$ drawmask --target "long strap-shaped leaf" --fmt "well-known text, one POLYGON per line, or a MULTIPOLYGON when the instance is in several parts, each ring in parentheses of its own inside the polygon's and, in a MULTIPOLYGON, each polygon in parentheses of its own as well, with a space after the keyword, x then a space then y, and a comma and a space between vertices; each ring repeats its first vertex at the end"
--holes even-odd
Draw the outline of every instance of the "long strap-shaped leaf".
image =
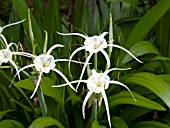
POLYGON ((163 0, 161 1, 146 13, 142 19, 141 19, 133 30, 128 39, 127 40, 126 44, 126 48, 130 48, 133 44, 144 39, 144 38, 151 29, 163 15, 167 12, 170 7, 170 0, 163 0))
POLYGON ((169 103, 170 95, 170 87, 168 83, 167 83, 160 77, 156 75, 150 73, 144 72, 139 72, 141 73, 136 73, 127 78, 126 80, 122 82, 128 84, 137 84, 143 86, 147 88, 153 92, 164 101, 166 105, 170 108, 170 101, 169 103))
MULTIPOLYGON (((23 0, 12 0, 13 5, 14 5, 18 15, 19 19, 24 19, 28 17, 28 7, 25 1, 23 0)), ((38 50, 39 53, 43 53, 41 51, 42 48, 43 50, 43 41, 42 36, 39 29, 37 24, 33 16, 31 14, 31 19, 33 32, 35 37, 36 37, 35 39, 35 43, 38 44, 39 48, 38 46, 39 49, 38 50)), ((28 20, 27 20, 23 23, 24 25, 24 29, 25 29, 27 33, 29 33, 28 20)))

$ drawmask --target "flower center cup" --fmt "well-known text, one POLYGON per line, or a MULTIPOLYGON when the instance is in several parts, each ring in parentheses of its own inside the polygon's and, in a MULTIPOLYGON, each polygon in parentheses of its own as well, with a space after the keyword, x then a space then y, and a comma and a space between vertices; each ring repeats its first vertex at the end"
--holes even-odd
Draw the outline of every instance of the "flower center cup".
POLYGON ((4 63, 2 62, 6 63, 10 60, 12 60, 12 54, 10 50, 8 49, 3 49, 5 50, 0 50, 0 64, 4 63))
POLYGON ((105 38, 100 36, 92 36, 94 37, 89 37, 85 40, 84 44, 86 48, 86 51, 97 53, 98 52, 102 49, 108 48, 107 47, 107 43, 105 38))
POLYGON ((95 92, 96 93, 102 93, 100 92, 108 88, 109 86, 109 80, 110 80, 109 76, 103 73, 94 73, 96 74, 92 74, 89 78, 87 84, 87 88, 91 91, 95 92))
POLYGON ((51 69, 54 69, 56 65, 54 62, 54 57, 52 55, 48 55, 42 54, 41 55, 37 56, 34 61, 35 67, 37 71, 42 72, 49 73, 51 69))

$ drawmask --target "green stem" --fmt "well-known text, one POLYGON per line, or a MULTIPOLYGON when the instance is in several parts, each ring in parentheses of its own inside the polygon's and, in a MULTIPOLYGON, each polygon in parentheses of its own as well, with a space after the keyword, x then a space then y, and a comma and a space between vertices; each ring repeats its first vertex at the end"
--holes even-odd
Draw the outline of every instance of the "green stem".
POLYGON ((37 89, 38 98, 41 110, 43 116, 47 116, 47 108, 44 97, 41 86, 39 86, 38 91, 37 89))
POLYGON ((97 119, 97 100, 93 103, 92 108, 92 112, 91 125, 91 127, 95 119, 97 119))
POLYGON ((97 53, 95 53, 94 56, 94 68, 97 72, 97 53))
MULTIPOLYGON (((91 124, 92 125, 94 120, 97 119, 97 100, 93 103, 92 107, 92 111, 91 124)), ((97 72, 97 53, 95 53, 94 56, 94 68, 97 72)), ((94 97, 95 97, 95 96, 94 95, 94 97)))

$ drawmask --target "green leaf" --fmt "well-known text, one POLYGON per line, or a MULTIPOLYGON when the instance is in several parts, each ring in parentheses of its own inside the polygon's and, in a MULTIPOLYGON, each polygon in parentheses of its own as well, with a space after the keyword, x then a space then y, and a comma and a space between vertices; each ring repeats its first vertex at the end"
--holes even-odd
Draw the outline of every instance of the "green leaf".
POLYGON ((98 124, 100 123, 96 120, 94 120, 92 126, 92 128, 107 128, 104 126, 98 124))
POLYGON ((32 111, 32 109, 25 105, 19 102, 14 99, 11 99, 11 101, 15 102, 17 104, 27 111, 30 112, 32 111))
POLYGON ((43 28, 46 32, 47 30, 48 36, 48 45, 51 46, 52 46, 53 33, 54 23, 53 25, 54 19, 54 11, 55 9, 58 10, 55 5, 55 1, 57 0, 50 0, 48 3, 47 10, 46 8, 45 15, 44 19, 45 18, 43 25, 43 28))
MULTIPOLYGON (((12 0, 12 2, 15 7, 20 20, 27 19, 28 15, 28 7, 25 1, 21 0, 12 0)), ((41 33, 35 20, 33 16, 32 17, 32 13, 30 16, 31 16, 32 27, 35 39, 35 43, 39 45, 38 50, 38 52, 42 53, 41 51, 43 48, 43 41, 41 33)), ((29 34, 28 20, 26 20, 25 22, 24 20, 23 26, 24 24, 24 28, 28 35, 29 35, 28 32, 29 34)))
POLYGON ((126 106, 125 108, 123 108, 120 116, 124 121, 128 122, 128 123, 132 121, 138 117, 142 116, 142 115, 147 113, 151 111, 153 111, 153 110, 146 108, 141 107, 132 105, 130 105, 126 106))
POLYGON ((117 2, 125 2, 131 5, 136 8, 137 8, 137 6, 138 0, 108 0, 106 1, 117 2))
MULTIPOLYGON (((153 53, 159 55, 159 53, 156 47, 151 43, 147 41, 139 41, 139 42, 132 46, 129 51, 137 57, 148 53, 153 53)), ((122 64, 124 64, 128 62, 133 59, 129 54, 126 54, 122 61, 122 64)))
POLYGON ((81 28, 82 22, 81 24, 80 19, 84 19, 82 18, 83 16, 83 12, 85 8, 84 4, 84 0, 79 0, 77 1, 76 2, 75 14, 74 23, 75 27, 80 28, 81 28))
POLYGON ((168 0, 163 0, 159 2, 144 15, 135 27, 131 33, 126 43, 126 48, 129 48, 134 44, 139 41, 143 40, 147 34, 151 29, 157 22, 167 11, 170 7, 170 1, 168 0))
POLYGON ((98 6, 95 4, 94 10, 94 14, 93 25, 93 34, 99 34, 100 32, 100 19, 98 6))
POLYGON ((165 57, 161 56, 154 56, 156 57, 152 57, 151 60, 166 60, 170 61, 170 58, 165 57))
POLYGON ((36 119, 35 119, 29 127, 30 128, 43 128, 53 125, 58 126, 60 128, 64 128, 64 127, 60 122, 55 119, 51 117, 45 116, 41 117, 40 117, 36 119))
POLYGON ((0 121, 0 128, 24 128, 24 126, 20 123, 14 120, 8 119, 0 121))
POLYGON ((128 128, 128 127, 125 121, 119 117, 112 117, 111 121, 113 126, 116 128, 128 128))
MULTIPOLYGON (((50 87, 55 84, 54 83, 51 79, 47 77, 43 77, 42 80, 42 84, 41 84, 44 95, 45 95, 49 96, 53 98, 62 106, 64 105, 63 101, 62 100, 61 94, 58 88, 54 88, 50 87)), ((33 91, 35 89, 35 85, 32 80, 31 78, 27 78, 27 79, 21 81, 15 84, 14 85, 21 88, 27 89, 33 91)))
POLYGON ((125 80, 124 79, 123 83, 130 84, 136 84, 141 85, 149 89, 153 92, 164 101, 169 108, 170 108, 170 101, 169 103, 170 95, 170 87, 168 83, 167 83, 160 77, 153 74, 144 72, 140 72, 140 73, 133 74, 127 77, 129 78, 125 80))
POLYGON ((140 122, 132 126, 132 128, 169 128, 169 126, 160 122, 152 121, 142 121, 144 122, 140 122))
POLYGON ((3 117, 3 116, 9 112, 13 111, 15 110, 6 110, 4 111, 0 111, 0 121, 3 117))
POLYGON ((109 19, 109 10, 107 4, 103 1, 105 0, 99 0, 99 6, 101 11, 103 23, 104 26, 108 25, 109 19))
POLYGON ((136 100, 135 102, 134 100, 130 94, 129 91, 121 91, 121 92, 115 95, 109 96, 109 103, 110 105, 108 106, 113 107, 120 104, 130 104, 138 106, 147 108, 157 110, 165 110, 165 108, 159 104, 144 97, 134 92, 131 93, 134 95, 134 96, 136 100))

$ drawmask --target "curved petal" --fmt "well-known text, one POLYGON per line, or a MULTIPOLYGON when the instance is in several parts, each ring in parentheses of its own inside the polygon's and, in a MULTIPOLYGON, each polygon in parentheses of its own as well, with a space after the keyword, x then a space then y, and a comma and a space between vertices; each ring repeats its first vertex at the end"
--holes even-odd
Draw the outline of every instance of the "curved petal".
POLYGON ((100 50, 103 54, 107 62, 107 66, 106 70, 110 68, 110 59, 108 55, 104 50, 100 50))
POLYGON ((36 56, 30 53, 24 52, 12 52, 13 55, 20 55, 28 57, 36 58, 36 56))
POLYGON ((20 81, 20 76, 19 71, 17 66, 13 60, 9 60, 9 61, 14 67, 17 73, 15 73, 19 76, 18 77, 20 81))
POLYGON ((124 84, 118 81, 112 81, 114 80, 108 82, 111 84, 116 84, 120 85, 124 87, 129 91, 131 95, 135 102, 136 100, 129 88, 124 84))
POLYGON ((144 63, 137 58, 130 52, 126 49, 118 45, 112 44, 108 44, 108 46, 110 46, 118 48, 125 51, 126 52, 131 56, 137 61, 140 63, 144 63))
POLYGON ((15 43, 9 43, 11 44, 7 45, 6 49, 8 49, 13 45, 15 45, 16 49, 18 48, 17 44, 15 43))
POLYGON ((89 91, 86 96, 83 102, 82 109, 83 118, 85 119, 85 107, 88 100, 93 93, 93 91, 89 91))
POLYGON ((101 92, 104 100, 107 114, 109 124, 110 128, 111 128, 111 122, 110 118, 109 107, 107 98, 106 94, 104 90, 101 91, 101 92))
POLYGON ((52 51, 54 49, 58 47, 63 47, 65 46, 60 44, 56 44, 54 45, 48 50, 46 54, 49 55, 52 51))
MULTIPOLYGON (((65 62, 63 61, 68 62, 70 62, 68 61, 80 64, 84 64, 84 62, 77 61, 73 60, 65 59, 57 59, 53 61, 56 62, 65 62)), ((90 64, 92 63, 87 63, 90 64)))
MULTIPOLYGON (((81 80, 85 71, 86 67, 87 66, 89 61, 93 54, 94 53, 90 53, 86 60, 85 64, 84 65, 79 79, 81 80)), ((76 88, 76 91, 78 89, 80 82, 79 82, 76 88)))
POLYGON ((130 70, 132 68, 112 68, 110 69, 105 71, 105 74, 107 74, 111 72, 111 71, 122 70, 130 70))
POLYGON ((14 23, 13 23, 3 26, 2 29, 4 29, 10 26, 16 25, 21 23, 25 21, 25 19, 14 23))
POLYGON ((46 54, 47 50, 47 48, 48 36, 47 31, 44 30, 45 34, 44 45, 43 50, 43 54, 46 54))
POLYGON ((30 98, 31 100, 35 94, 36 93, 41 81, 42 73, 40 73, 38 79, 37 84, 36 82, 36 86, 33 93, 30 98))
POLYGON ((108 34, 108 32, 103 32, 103 33, 98 36, 101 36, 103 37, 108 34))
MULTIPOLYGON (((77 80, 69 82, 71 84, 77 83, 80 82, 87 83, 87 80, 77 80)), ((59 85, 50 86, 53 87, 62 87, 68 85, 68 83, 59 85)))
POLYGON ((75 89, 64 75, 64 74, 57 69, 51 69, 60 75, 67 83, 73 90, 77 92, 77 90, 75 90, 75 89))
POLYGON ((8 46, 8 44, 6 38, 3 36, 5 35, 0 34, 0 36, 3 40, 6 46, 8 46))
POLYGON ((82 34, 78 33, 63 33, 57 32, 58 34, 63 35, 76 35, 84 38, 85 39, 89 38, 88 37, 82 34))
MULTIPOLYGON (((23 70, 27 68, 35 66, 35 64, 31 64, 26 66, 25 66, 18 71, 19 74, 22 70, 23 70)), ((13 79, 10 86, 8 87, 11 87, 12 83, 13 83, 15 78, 17 75, 17 73, 13 78, 13 79)))
POLYGON ((75 50, 74 50, 69 59, 68 68, 69 68, 69 72, 71 72, 70 69, 70 63, 74 55, 79 51, 85 49, 85 47, 83 46, 81 47, 80 47, 75 50))

